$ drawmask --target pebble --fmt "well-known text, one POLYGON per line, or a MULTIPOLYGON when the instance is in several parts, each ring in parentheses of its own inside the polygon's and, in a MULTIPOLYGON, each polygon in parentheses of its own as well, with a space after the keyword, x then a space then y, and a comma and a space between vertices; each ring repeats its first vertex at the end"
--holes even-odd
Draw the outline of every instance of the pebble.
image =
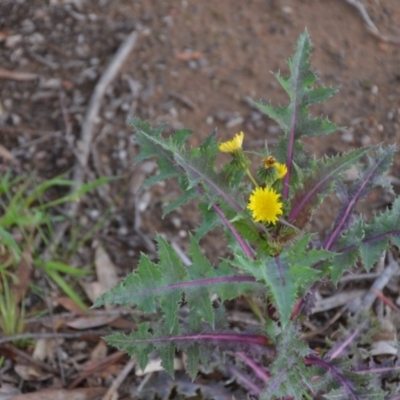
POLYGON ((45 37, 41 34, 37 32, 32 34, 28 37, 29 44, 30 43, 34 45, 38 45, 44 43, 45 39, 45 37))
POLYGON ((194 60, 189 60, 188 63, 187 62, 189 68, 193 70, 197 69, 198 67, 198 63, 194 60))
POLYGON ((368 146, 371 142, 371 137, 368 135, 363 135, 361 139, 361 142, 362 146, 368 146))
POLYGON ((151 201, 151 194, 149 191, 145 191, 147 192, 144 192, 139 201, 137 205, 139 213, 145 211, 148 207, 151 201))
POLYGON ((118 228, 118 234, 122 236, 124 236, 128 235, 129 231, 128 227, 124 226, 122 226, 118 228))
POLYGON ((17 126, 21 124, 22 120, 22 119, 18 114, 12 113, 11 112, 10 116, 12 123, 12 125, 17 126))
POLYGON ((100 63, 100 59, 97 57, 92 57, 90 60, 90 64, 93 66, 98 66, 100 63))
POLYGON ((377 95, 379 91, 379 89, 377 85, 373 85, 371 89, 371 93, 374 95, 377 95))
POLYGON ((100 217, 100 211, 96 209, 91 209, 93 210, 89 210, 89 216, 91 219, 96 220, 100 217))
POLYGON ((172 27, 173 25, 173 17, 169 15, 162 17, 162 21, 169 27, 172 27))
POLYGON ((176 216, 171 218, 171 221, 175 228, 180 228, 182 224, 182 222, 180 218, 176 216))
POLYGON ((282 9, 283 13, 287 14, 291 14, 293 11, 293 9, 289 6, 286 6, 282 7, 282 9))
POLYGON ((269 125, 268 128, 268 133, 274 135, 278 134, 280 131, 280 127, 275 125, 269 125))
POLYGON ((244 118, 242 116, 238 116, 238 117, 232 119, 227 122, 226 125, 227 128, 232 128, 243 123, 244 122, 244 118))
POLYGON ((41 84, 41 88, 46 89, 60 89, 62 85, 62 80, 59 78, 49 78, 51 79, 44 80, 41 84))
POLYGON ((120 150, 118 154, 119 159, 122 160, 126 160, 127 158, 128 153, 127 152, 126 150, 120 150))
POLYGON ((23 21, 22 21, 21 25, 21 29, 24 34, 29 34, 33 33, 35 29, 35 25, 31 20, 27 19, 23 21))
POLYGON ((344 132, 343 132, 341 136, 341 140, 346 143, 350 143, 354 142, 354 135, 352 131, 348 130, 344 132))
POLYGON ((187 231, 185 230, 180 230, 179 233, 179 237, 182 238, 186 238, 187 236, 187 231))
POLYGON ((104 112, 104 116, 106 120, 110 120, 114 119, 115 116, 115 112, 112 110, 108 110, 104 112))
POLYGON ((9 98, 5 99, 4 99, 3 103, 4 107, 6 110, 10 110, 12 108, 13 104, 13 100, 9 98))
POLYGON ((22 40, 22 35, 21 34, 17 34, 17 35, 9 35, 5 41, 5 46, 8 48, 13 48, 17 46, 22 40))

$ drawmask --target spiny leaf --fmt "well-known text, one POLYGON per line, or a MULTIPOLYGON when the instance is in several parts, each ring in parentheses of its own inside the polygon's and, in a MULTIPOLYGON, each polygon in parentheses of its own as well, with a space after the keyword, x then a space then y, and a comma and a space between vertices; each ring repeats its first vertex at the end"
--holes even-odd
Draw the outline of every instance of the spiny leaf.
MULTIPOLYGON (((236 351, 243 348, 256 353, 262 354, 267 346, 270 344, 268 338, 260 334, 252 334, 231 332, 214 331, 198 333, 185 333, 177 335, 170 335, 163 332, 162 328, 155 330, 153 335, 150 331, 150 327, 148 323, 139 324, 138 331, 134 331, 127 335, 119 333, 108 336, 105 339, 108 343, 120 349, 126 350, 130 356, 137 355, 140 369, 145 369, 148 361, 148 355, 154 350, 158 350, 162 361, 162 365, 171 376, 173 376, 173 360, 175 353, 175 347, 185 352, 188 358, 188 364, 198 364, 198 345, 202 346, 202 360, 205 364, 209 361, 215 348, 220 350, 232 348, 236 351)), ((196 370, 192 367, 192 371, 196 370)))
POLYGON ((185 170, 190 181, 189 188, 201 184, 205 189, 204 193, 208 203, 210 206, 215 203, 221 198, 228 204, 230 204, 236 211, 241 211, 244 205, 243 201, 240 194, 229 187, 227 180, 224 174, 215 172, 213 168, 214 160, 209 158, 209 153, 201 157, 194 157, 189 153, 175 153, 174 156, 175 161, 185 170))
POLYGON ((305 365, 303 360, 311 351, 304 342, 300 340, 300 335, 298 329, 290 324, 287 328, 283 329, 277 339, 277 353, 275 361, 271 365, 270 370, 272 373, 272 377, 267 386, 260 396, 260 400, 274 400, 283 398, 290 396, 294 399, 299 400, 303 399, 303 395, 309 391, 311 384, 309 381, 310 371, 305 365))
POLYGON ((345 270, 347 270, 354 266, 358 257, 360 257, 365 269, 369 271, 378 260, 382 254, 384 250, 388 248, 390 241, 400 248, 400 230, 398 222, 400 219, 400 196, 393 203, 391 208, 389 208, 375 216, 370 222, 365 222, 361 216, 357 218, 353 225, 340 237, 338 244, 338 253, 334 258, 331 267, 331 271, 332 280, 336 283, 345 270))
POLYGON ((370 150, 368 149, 359 149, 333 158, 327 159, 317 165, 311 172, 310 176, 304 179, 304 188, 297 191, 291 202, 291 208, 288 220, 292 223, 296 222, 296 227, 303 228, 310 218, 312 211, 315 209, 322 197, 328 194, 329 185, 334 179, 338 179, 338 175, 342 172, 348 169, 358 161, 363 156, 370 150))
MULTIPOLYGON (((184 143, 191 131, 179 131, 167 139, 161 137, 162 127, 153 130, 148 124, 137 119, 134 119, 133 124, 137 134, 136 138, 142 149, 137 159, 141 160, 155 156, 159 157, 160 168, 169 163, 166 174, 168 178, 175 177, 174 172, 176 169, 176 177, 185 172, 188 179, 187 185, 187 189, 195 188, 199 189, 204 201, 210 206, 215 203, 218 199, 222 199, 237 211, 241 211, 244 205, 239 193, 230 188, 224 171, 218 172, 214 171, 215 158, 217 150, 217 143, 211 138, 203 144, 203 147, 189 151, 185 150, 184 143)), ((158 181, 159 177, 150 180, 150 184, 158 181)))
POLYGON ((306 30, 300 37, 297 43, 295 55, 289 61, 290 76, 286 78, 278 74, 277 78, 289 96, 290 102, 288 106, 275 108, 268 104, 264 104, 260 102, 250 102, 261 111, 277 122, 284 132, 284 136, 280 140, 278 147, 280 152, 285 154, 288 171, 284 179, 283 191, 282 194, 283 198, 289 198, 289 188, 292 188, 291 183, 292 165, 295 162, 302 167, 302 163, 297 163, 296 155, 294 151, 301 136, 312 136, 328 134, 338 129, 336 125, 332 124, 328 119, 316 118, 312 118, 308 112, 309 106, 325 100, 330 97, 335 93, 335 89, 322 87, 316 88, 313 86, 317 80, 315 73, 311 70, 310 63, 311 41, 306 30))
POLYGON ((172 247, 161 237, 157 237, 160 260, 158 264, 152 263, 146 255, 142 255, 137 270, 126 277, 124 281, 98 298, 94 304, 94 308, 106 304, 135 305, 144 312, 151 313, 157 311, 157 306, 160 305, 165 316, 169 332, 178 332, 177 310, 184 294, 191 312, 210 324, 214 327, 214 318, 211 300, 212 294, 218 293, 222 301, 230 300, 238 295, 262 290, 261 285, 257 284, 251 276, 236 276, 235 272, 227 262, 222 262, 218 268, 213 268, 202 253, 196 239, 191 236, 190 255, 193 259, 193 263, 188 268, 184 267, 172 247))
POLYGON ((257 260, 253 260, 237 255, 234 264, 239 267, 250 273, 259 281, 264 281, 268 286, 279 311, 281 324, 284 327, 288 324, 293 306, 297 298, 300 286, 305 291, 305 284, 314 281, 320 272, 311 268, 315 263, 332 257, 331 253, 321 250, 307 249, 311 235, 306 235, 294 245, 293 250, 283 252, 277 257, 264 257, 257 260))
POLYGON ((369 158, 369 165, 361 173, 359 178, 350 188, 346 197, 346 200, 342 207, 332 231, 325 242, 324 247, 327 251, 330 249, 344 230, 347 229, 355 207, 358 201, 368 195, 373 188, 385 184, 382 178, 382 174, 387 171, 392 161, 393 154, 395 150, 395 146, 389 146, 385 148, 379 148, 373 158, 369 158))

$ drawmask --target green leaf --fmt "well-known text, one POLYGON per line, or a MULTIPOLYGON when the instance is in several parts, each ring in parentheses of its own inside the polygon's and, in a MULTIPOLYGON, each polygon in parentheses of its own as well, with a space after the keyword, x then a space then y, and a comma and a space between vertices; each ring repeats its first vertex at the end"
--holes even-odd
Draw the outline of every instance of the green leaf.
POLYGON ((98 298, 94 304, 94 308, 106 304, 135 305, 142 311, 149 313, 157 311, 157 306, 160 306, 165 316, 168 332, 172 334, 178 332, 178 308, 183 296, 191 312, 199 318, 214 326, 214 317, 211 298, 214 293, 218 293, 222 301, 230 300, 244 293, 262 292, 262 287, 249 277, 236 276, 236 271, 226 262, 222 262, 218 268, 213 268, 201 251, 196 239, 191 236, 190 252, 189 254, 193 261, 189 267, 185 268, 171 246, 161 237, 157 238, 160 259, 158 264, 152 263, 147 256, 142 255, 137 270, 127 276, 125 280, 98 298))
POLYGON ((0 226, 0 242, 4 245, 9 247, 18 261, 22 254, 22 252, 16 241, 14 239, 12 235, 0 226))

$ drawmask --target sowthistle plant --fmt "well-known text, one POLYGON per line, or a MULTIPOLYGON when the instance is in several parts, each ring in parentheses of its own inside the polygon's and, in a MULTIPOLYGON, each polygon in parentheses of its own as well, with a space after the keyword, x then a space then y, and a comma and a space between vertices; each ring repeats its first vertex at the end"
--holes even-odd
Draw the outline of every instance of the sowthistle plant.
POLYGON ((265 149, 258 153, 252 153, 260 162, 255 176, 251 173, 248 153, 243 150, 244 133, 240 132, 229 141, 218 143, 213 133, 198 147, 188 149, 185 143, 192 132, 183 128, 169 137, 162 136, 163 126, 153 128, 147 123, 135 118, 133 124, 140 149, 137 161, 157 157, 159 172, 144 183, 148 186, 167 179, 178 179, 182 195, 165 207, 164 215, 193 199, 199 199, 203 220, 190 239, 189 256, 192 264, 186 267, 167 241, 158 235, 158 262, 152 262, 147 255, 142 254, 138 267, 121 283, 101 296, 95 303, 95 307, 106 304, 134 305, 144 313, 161 313, 157 323, 143 323, 129 335, 118 333, 106 337, 108 343, 136 356, 140 367, 145 369, 150 353, 157 349, 164 368, 172 375, 174 371, 173 361, 176 349, 187 354, 187 371, 194 379, 200 367, 205 371, 215 351, 236 355, 253 374, 252 394, 262 399, 311 399, 318 395, 338 399, 384 399, 384 392, 367 377, 357 376, 348 360, 337 361, 316 354, 300 336, 301 322, 307 312, 304 300, 312 287, 325 277, 335 282, 359 260, 367 272, 390 244, 400 247, 400 198, 396 198, 391 207, 367 221, 355 212, 356 204, 378 186, 394 193, 383 175, 391 164, 395 146, 373 146, 330 157, 315 158, 307 155, 301 141, 302 137, 328 135, 339 128, 327 119, 313 118, 308 111, 309 106, 325 101, 336 93, 335 89, 316 85, 317 78, 309 63, 311 44, 308 33, 304 32, 299 38, 294 56, 289 61, 290 77, 277 74, 276 78, 289 96, 289 106, 277 108, 261 102, 251 101, 253 105, 275 121, 282 130, 281 139, 272 153, 265 149), (229 327, 223 302, 240 297, 262 296, 279 317, 265 315, 261 330, 239 332, 229 327), (340 200, 340 208, 332 227, 322 244, 307 230, 316 209, 326 196, 334 192, 340 200), (231 256, 220 261, 219 265, 212 265, 201 250, 200 239, 216 226, 222 226, 231 251, 231 256), (358 179, 349 185, 344 181, 343 172, 354 166, 358 167, 358 179), (216 169, 216 156, 219 151, 231 154, 232 161, 216 169), (182 319, 178 311, 183 304, 189 309, 187 318, 182 319))

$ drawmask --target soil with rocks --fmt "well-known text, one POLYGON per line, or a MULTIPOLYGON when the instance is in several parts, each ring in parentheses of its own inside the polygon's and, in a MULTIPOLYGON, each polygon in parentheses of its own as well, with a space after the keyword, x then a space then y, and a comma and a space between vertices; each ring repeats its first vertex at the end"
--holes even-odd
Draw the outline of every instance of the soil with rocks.
MULTIPOLYGON (((309 154, 332 155, 367 145, 399 143, 400 139, 400 4, 398 0, 366 0, 362 2, 373 24, 379 31, 372 32, 358 9, 345 0, 250 0, 244 3, 226 0, 194 2, 186 1, 60 0, 41 1, 17 0, 0 0, 0 154, 3 170, 11 167, 16 175, 34 173, 40 180, 62 176, 71 178, 80 167, 80 155, 86 146, 88 158, 81 172, 86 182, 103 176, 118 177, 83 200, 73 224, 86 232, 106 213, 107 218, 95 235, 70 261, 79 266, 92 264, 99 242, 115 266, 118 276, 123 277, 136 266, 140 252, 155 255, 154 233, 163 234, 183 251, 187 249, 188 233, 199 222, 195 204, 189 205, 162 218, 162 205, 177 196, 177 186, 167 184, 144 189, 140 187, 144 179, 155 172, 156 164, 151 160, 139 165, 134 161, 137 150, 134 133, 128 121, 136 115, 154 125, 165 124, 167 133, 185 127, 195 131, 190 143, 197 144, 216 128, 218 139, 225 140, 241 130, 246 133, 245 150, 260 149, 266 140, 272 148, 281 133, 274 122, 248 104, 248 99, 271 101, 273 105, 286 104, 287 98, 271 71, 288 74, 287 60, 293 53, 297 38, 307 28, 313 43, 312 64, 322 84, 340 88, 338 94, 328 101, 313 108, 314 115, 322 114, 344 129, 326 137, 307 139, 306 143, 309 154), (107 67, 124 41, 133 32, 137 32, 135 43, 101 98, 98 112, 91 121, 92 136, 89 143, 85 143, 83 126, 91 100, 107 67)), ((83 375, 78 367, 79 357, 66 367, 67 375, 62 379, 53 370, 45 380, 14 370, 11 363, 6 384, 20 395, 48 388, 60 391, 71 386, 75 378, 83 375)), ((120 358, 107 369, 86 375, 73 387, 94 389, 85 398, 95 398, 126 363, 126 359, 120 358)), ((66 357, 70 359, 84 353, 89 357, 101 342, 98 337, 89 339, 86 346, 82 340, 75 341, 66 357)), ((204 246, 211 259, 217 261, 225 244, 217 230, 205 239, 204 246)), ((119 390, 120 398, 130 398, 144 381, 138 372, 127 378, 119 390)), ((313 227, 322 233, 332 221, 334 201, 319 212, 313 227)), ((363 206, 367 212, 375 212, 390 203, 390 198, 377 192, 363 206)), ((390 177, 396 189, 400 183, 400 159, 397 155, 390 171, 390 177)), ((154 383, 173 391, 171 382, 161 374, 154 383)), ((210 384, 222 377, 208 377, 210 384)), ((103 349, 104 357, 112 351, 103 349)))

